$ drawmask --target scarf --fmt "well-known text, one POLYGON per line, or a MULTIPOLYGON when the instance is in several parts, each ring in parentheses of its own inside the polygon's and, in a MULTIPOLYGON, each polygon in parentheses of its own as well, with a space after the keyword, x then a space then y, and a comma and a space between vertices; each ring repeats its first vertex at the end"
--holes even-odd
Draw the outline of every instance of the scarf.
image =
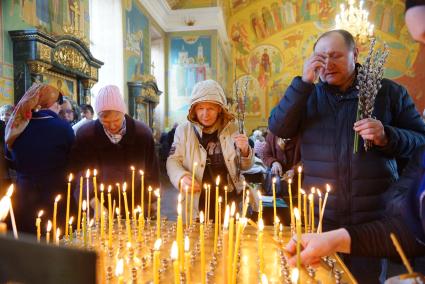
POLYGON ((121 128, 117 134, 114 134, 109 131, 104 127, 103 128, 106 135, 111 142, 111 143, 116 144, 117 144, 121 141, 123 137, 126 133, 126 121, 124 118, 123 123, 123 124, 121 128))

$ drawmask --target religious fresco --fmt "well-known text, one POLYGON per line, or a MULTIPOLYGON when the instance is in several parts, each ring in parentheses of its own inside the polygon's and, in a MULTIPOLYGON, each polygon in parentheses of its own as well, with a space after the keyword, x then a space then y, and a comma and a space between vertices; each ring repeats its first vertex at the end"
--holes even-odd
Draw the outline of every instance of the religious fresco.
POLYGON ((170 107, 169 117, 172 122, 179 122, 184 121, 190 106, 190 97, 193 87, 197 82, 209 79, 216 79, 215 69, 216 65, 214 61, 216 50, 215 36, 209 35, 197 35, 192 33, 188 35, 171 35, 169 39, 169 47, 170 45, 168 84, 169 95, 168 99, 170 107))
MULTIPOLYGON (((230 71, 236 75, 231 76, 234 90, 235 76, 239 82, 243 78, 248 78, 260 88, 252 95, 247 95, 259 103, 260 107, 246 99, 249 104, 247 108, 247 128, 251 129, 258 126, 265 126, 271 109, 276 105, 290 83, 293 77, 301 75, 303 63, 311 54, 314 42, 320 34, 333 28, 335 15, 339 12, 340 4, 346 1, 329 0, 319 1, 304 0, 300 1, 272 0, 229 0, 231 13, 227 26, 232 46, 232 67, 236 66, 236 70, 230 71)), ((385 41, 390 47, 390 55, 386 64, 385 77, 392 79, 406 86, 414 100, 420 113, 425 108, 425 97, 422 90, 425 90, 425 76, 422 71, 425 65, 425 50, 412 40, 404 24, 404 2, 400 0, 389 1, 385 0, 378 1, 365 1, 365 6, 370 12, 369 20, 375 24, 375 35, 377 39, 377 47, 381 47, 385 41)), ((359 49, 361 53, 359 61, 362 62, 368 50, 368 45, 360 45, 359 49)))
POLYGON ((1 24, 0 47, 1 51, 0 60, 0 104, 9 103, 13 103, 13 67, 12 42, 7 32, 11 30, 29 29, 36 28, 47 33, 54 35, 64 35, 64 29, 71 26, 83 32, 86 39, 89 40, 89 0, 35 0, 17 1, 14 0, 10 1, 2 1, 1 6, 1 24))
POLYGON ((228 95, 228 86, 230 74, 228 71, 229 71, 229 63, 222 46, 223 45, 219 44, 217 50, 217 80, 223 88, 224 89, 226 94, 228 95))
POLYGON ((146 74, 150 74, 150 70, 151 64, 150 60, 151 56, 150 51, 150 43, 149 20, 143 11, 138 1, 134 0, 126 1, 124 8, 123 26, 124 30, 123 36, 124 40, 124 59, 125 81, 131 81, 140 80, 141 75, 146 74))

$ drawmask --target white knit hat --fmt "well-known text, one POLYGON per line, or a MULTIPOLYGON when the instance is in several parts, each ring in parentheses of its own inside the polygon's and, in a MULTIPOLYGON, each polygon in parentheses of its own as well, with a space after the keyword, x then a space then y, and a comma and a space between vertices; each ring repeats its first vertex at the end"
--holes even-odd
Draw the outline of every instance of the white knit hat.
POLYGON ((107 85, 100 89, 98 94, 96 98, 94 107, 97 114, 98 114, 104 111, 117 111, 126 114, 126 106, 122 96, 118 87, 113 85, 107 85))

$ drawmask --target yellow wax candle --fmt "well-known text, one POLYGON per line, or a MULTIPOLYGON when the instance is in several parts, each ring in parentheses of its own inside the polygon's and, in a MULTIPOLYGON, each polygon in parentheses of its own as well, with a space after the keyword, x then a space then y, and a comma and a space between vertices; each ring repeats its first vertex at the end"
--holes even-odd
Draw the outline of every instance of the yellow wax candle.
POLYGON ((132 178, 131 183, 132 181, 131 187, 132 185, 131 190, 132 195, 131 199, 132 209, 132 216, 134 221, 136 219, 135 212, 135 187, 135 170, 134 166, 131 166, 132 176, 132 178))
POLYGON ((222 259, 223 267, 223 272, 222 274, 225 280, 224 283, 227 283, 228 267, 228 261, 227 263, 228 257, 228 253, 229 235, 228 231, 229 225, 229 221, 230 209, 228 205, 226 205, 225 209, 225 213, 223 223, 223 237, 222 235, 223 245, 222 259))
POLYGON ((11 198, 14 190, 14 184, 11 184, 8 189, 6 194, 3 198, 7 198, 7 203, 9 206, 8 211, 9 209, 11 224, 12 222, 12 227, 15 240, 16 239, 18 239, 18 233, 15 219, 14 214, 11 198))
POLYGON ((318 189, 316 190, 319 197, 319 221, 317 229, 317 233, 321 233, 322 232, 321 223, 322 221, 321 220, 322 204, 322 198, 321 191, 318 189))
POLYGON ((113 219, 112 202, 111 195, 112 187, 110 184, 108 187, 108 246, 110 250, 112 247, 112 242, 113 224, 113 219))
POLYGON ((68 180, 67 193, 67 198, 66 213, 65 230, 65 238, 68 238, 68 227, 67 225, 69 221, 70 204, 70 200, 71 182, 73 177, 72 172, 69 176, 68 180))
MULTIPOLYGON (((322 208, 320 212, 319 211, 320 215, 319 224, 320 234, 322 231, 323 220, 324 216, 325 208, 327 201, 329 193, 331 189, 329 185, 330 184, 326 184, 326 190, 325 197, 324 199, 322 208)), ((320 200, 319 201, 320 203, 320 200)))
POLYGON ((184 244, 185 254, 185 258, 184 256, 185 262, 184 267, 184 271, 186 275, 186 279, 187 283, 189 283, 191 279, 190 278, 190 241, 188 236, 185 236, 184 244))
POLYGON ((101 184, 100 189, 101 193, 100 208, 100 230, 101 240, 104 240, 105 225, 105 221, 104 210, 103 211, 104 205, 104 186, 105 185, 101 184))
POLYGON ((178 196, 177 215, 177 236, 178 253, 180 261, 181 270, 183 271, 184 263, 184 255, 183 251, 184 251, 183 229, 182 218, 181 214, 182 214, 181 198, 182 198, 180 193, 178 196))
POLYGON ((218 201, 219 206, 218 215, 218 224, 219 224, 218 228, 219 232, 218 230, 219 237, 221 234, 221 217, 222 213, 221 212, 222 202, 222 198, 223 197, 219 196, 218 201))
POLYGON ((47 224, 46 239, 46 243, 49 244, 50 242, 50 232, 52 228, 52 224, 50 220, 49 219, 47 224))
POLYGON ((120 211, 119 208, 116 208, 115 211, 115 213, 117 217, 117 226, 119 231, 120 231, 121 223, 120 211))
POLYGON ((126 191, 126 183, 124 183, 123 186, 123 190, 124 204, 125 208, 126 222, 126 227, 128 242, 130 242, 130 244, 132 239, 131 236, 131 231, 129 215, 128 203, 126 191))
POLYGON ((77 231, 78 235, 80 233, 81 219, 81 214, 82 202, 82 198, 83 180, 83 176, 81 176, 80 179, 79 196, 78 210, 77 221, 77 231))
POLYGON ((178 246, 176 241, 173 241, 171 249, 171 258, 173 262, 174 279, 174 283, 176 284, 180 284, 180 277, 179 258, 179 253, 178 246))
POLYGON ((300 211, 301 214, 301 189, 302 173, 302 168, 300 165, 298 168, 298 196, 297 194, 298 201, 298 205, 297 207, 300 211))
POLYGON ((279 240, 283 240, 283 224, 281 223, 279 227, 279 240))
POLYGON ((90 219, 90 199, 89 186, 90 170, 89 168, 86 173, 86 195, 87 211, 87 218, 88 218, 86 221, 88 222, 88 220, 89 219, 90 219))
POLYGON ((158 187, 155 191, 155 194, 157 198, 157 229, 157 239, 160 239, 161 237, 161 233, 160 235, 161 229, 161 212, 160 214, 161 202, 160 191, 158 187))
POLYGON ((194 224, 193 223, 193 212, 194 194, 195 176, 196 166, 197 168, 197 162, 194 162, 193 165, 192 172, 191 189, 191 195, 190 212, 190 225, 194 224))
POLYGON ((94 224, 95 220, 93 218, 91 219, 90 220, 88 226, 88 234, 87 232, 88 238, 88 243, 90 247, 92 244, 92 228, 94 224))
POLYGON ((141 210, 142 218, 144 218, 144 213, 145 215, 144 210, 144 171, 140 170, 139 173, 140 173, 141 181, 141 210))
POLYGON ((303 190, 301 190, 301 191, 303 198, 303 209, 304 223, 304 232, 307 233, 308 220, 307 213, 308 213, 307 206, 307 196, 305 191, 303 190))
POLYGON ((208 197, 208 204, 207 209, 208 211, 207 210, 206 224, 209 224, 210 220, 210 216, 211 202, 211 185, 209 184, 207 185, 208 191, 207 189, 208 197))
POLYGON ((315 192, 316 192, 314 187, 312 187, 311 190, 312 199, 312 203, 311 205, 312 209, 311 212, 312 210, 311 228, 311 232, 315 232, 315 214, 314 210, 315 212, 314 205, 314 198, 315 192))
POLYGON ((232 275, 232 284, 236 284, 237 264, 238 253, 240 245, 240 241, 242 232, 245 226, 247 221, 246 218, 241 218, 238 223, 236 234, 236 238, 235 247, 233 255, 232 275))
POLYGON ((246 182, 244 179, 243 183, 242 196, 242 202, 246 201, 245 200, 245 192, 246 186, 246 182))
POLYGON ((297 236, 296 253, 296 260, 298 272, 301 268, 301 260, 300 256, 301 250, 301 216, 299 211, 298 208, 294 208, 294 214, 296 222, 296 232, 297 236))
POLYGON ((200 213, 200 237, 201 255, 201 283, 204 284, 206 283, 206 277, 205 258, 205 249, 204 230, 204 215, 202 211, 200 213))
POLYGON ((53 240, 56 240, 56 228, 57 212, 57 205, 61 198, 61 194, 57 195, 54 202, 53 219, 53 240))
POLYGON ((277 238, 278 236, 278 232, 280 221, 279 217, 276 216, 276 218, 274 222, 274 237, 277 238))
POLYGON ((224 200, 224 206, 227 206, 227 196, 228 190, 227 186, 224 186, 225 195, 224 200))
POLYGON ((150 185, 148 188, 148 218, 150 221, 151 207, 151 198, 152 188, 150 185))
POLYGON ((185 220, 186 230, 188 227, 188 186, 186 186, 185 189, 185 220))
POLYGON ((314 207, 313 203, 314 197, 312 193, 311 192, 308 196, 309 204, 309 215, 311 232, 314 232, 314 207))
POLYGON ((263 210, 262 201, 262 195, 260 191, 256 191, 258 192, 259 200, 259 207, 258 220, 262 219, 262 208, 263 210))
POLYGON ((72 244, 73 238, 73 230, 72 225, 73 221, 73 217, 71 216, 69 220, 69 240, 72 244))
MULTIPOLYGON (((204 211, 207 217, 208 215, 209 217, 208 212, 208 185, 206 184, 204 184, 205 197, 204 198, 204 211)), ((207 218, 207 224, 208 222, 208 216, 207 218)))
POLYGON ((85 248, 87 245, 87 220, 86 209, 87 205, 86 204, 86 200, 84 200, 82 206, 82 211, 83 209, 82 216, 82 225, 83 237, 83 241, 85 248))
POLYGON ((215 201, 215 218, 214 223, 215 221, 214 239, 214 254, 217 254, 218 246, 218 229, 219 225, 218 216, 218 204, 219 192, 220 176, 218 176, 216 180, 216 184, 215 201))
POLYGON ((243 206, 242 217, 245 218, 246 216, 247 211, 249 203, 249 191, 247 191, 247 194, 245 200, 243 200, 243 206))
POLYGON ((292 183, 292 179, 288 179, 288 191, 289 195, 290 209, 290 213, 291 227, 295 225, 293 211, 293 205, 292 192, 291 187, 292 183))
POLYGON ((160 247, 162 242, 161 239, 157 239, 155 242, 154 247, 154 252, 153 271, 153 279, 154 284, 159 284, 159 276, 160 258, 160 247))
POLYGON ((235 202, 232 202, 231 207, 229 225, 229 235, 228 240, 229 238, 228 245, 228 254, 227 265, 229 269, 228 268, 227 275, 227 279, 228 283, 231 283, 232 271, 233 250, 234 230, 234 222, 235 206, 235 202))
POLYGON ((59 245, 60 237, 60 228, 58 228, 56 229, 55 238, 56 236, 55 243, 57 245, 59 245))
POLYGON ((275 221, 277 216, 276 207, 276 188, 275 190, 276 184, 276 179, 277 178, 273 177, 272 182, 273 201, 274 219, 273 217, 275 230, 276 230, 276 225, 275 221))
POLYGON ((98 217, 99 211, 98 203, 97 188, 97 171, 98 170, 94 169, 93 174, 93 187, 94 191, 95 205, 95 219, 97 223, 99 220, 99 215, 98 217))
POLYGON ((124 284, 123 271, 124 273, 124 261, 121 257, 121 259, 118 259, 117 262, 115 272, 115 274, 118 280, 118 284, 124 284))
MULTIPOLYGON (((119 183, 116 183, 116 184, 118 191, 118 208, 120 211, 122 207, 121 206, 121 187, 119 183)), ((121 212, 118 213, 121 214, 121 212)))
POLYGON ((40 210, 36 219, 37 238, 37 241, 40 242, 41 234, 41 218, 44 212, 43 210, 40 210))
POLYGON ((264 224, 263 219, 259 219, 258 224, 258 254, 260 266, 260 273, 263 273, 264 271, 264 263, 263 244, 263 236, 264 224))
POLYGON ((143 240, 142 229, 143 231, 143 217, 142 213, 141 208, 142 207, 138 206, 137 211, 139 212, 138 225, 138 242, 142 242, 143 240))

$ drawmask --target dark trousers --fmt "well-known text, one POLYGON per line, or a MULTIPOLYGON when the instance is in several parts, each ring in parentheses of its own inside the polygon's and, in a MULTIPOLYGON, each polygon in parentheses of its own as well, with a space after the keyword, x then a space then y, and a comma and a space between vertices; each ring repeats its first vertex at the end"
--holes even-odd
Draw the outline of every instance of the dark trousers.
POLYGON ((387 263, 386 259, 372 258, 362 257, 348 256, 344 256, 343 260, 347 267, 350 271, 358 283, 372 284, 377 283, 383 283, 386 278, 387 267, 387 263))

